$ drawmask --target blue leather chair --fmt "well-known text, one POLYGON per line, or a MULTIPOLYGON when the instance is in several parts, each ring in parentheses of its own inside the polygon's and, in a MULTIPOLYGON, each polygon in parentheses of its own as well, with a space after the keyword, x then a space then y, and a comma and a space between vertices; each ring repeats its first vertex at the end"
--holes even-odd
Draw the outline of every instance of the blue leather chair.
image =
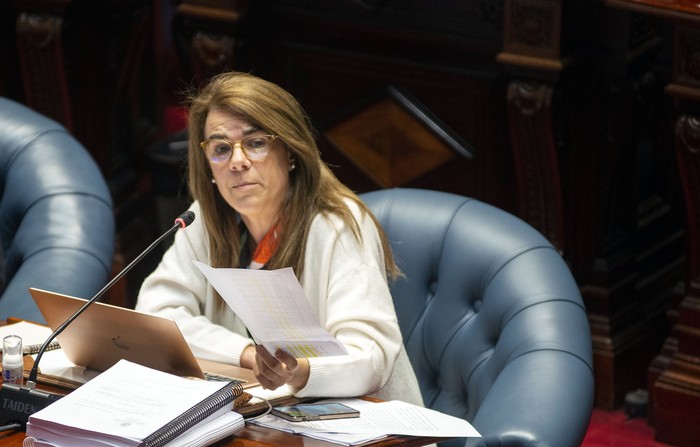
POLYGON ((115 226, 111 197, 105 181, 98 167, 84 147, 69 134, 63 126, 21 104, 0 97, 0 235, 5 284, 0 297, 0 318, 17 317, 39 322, 45 322, 28 292, 30 286, 90 299, 108 281, 113 261, 115 226))
POLYGON ((361 196, 382 224, 392 244, 395 256, 406 277, 392 284, 392 292, 406 348, 417 375, 426 406, 470 421, 484 438, 457 439, 441 443, 447 446, 541 446, 563 447, 580 445, 585 435, 593 406, 594 386, 591 336, 586 312, 576 283, 561 256, 541 234, 515 216, 477 200, 442 192, 411 189, 390 189, 366 193, 361 196))

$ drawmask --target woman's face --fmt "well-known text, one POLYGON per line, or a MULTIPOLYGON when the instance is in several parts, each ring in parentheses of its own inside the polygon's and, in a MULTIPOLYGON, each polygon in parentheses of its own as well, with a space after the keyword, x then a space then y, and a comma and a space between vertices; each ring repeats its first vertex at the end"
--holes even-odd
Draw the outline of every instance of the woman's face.
POLYGON ((261 160, 250 160, 239 143, 242 139, 258 135, 267 135, 266 131, 260 129, 236 115, 217 109, 211 109, 205 122, 204 133, 205 139, 219 138, 227 140, 234 145, 230 160, 220 163, 210 163, 214 180, 220 193, 227 203, 239 213, 249 230, 260 229, 268 230, 277 220, 281 204, 289 190, 290 152, 279 138, 272 141, 268 155, 261 160))

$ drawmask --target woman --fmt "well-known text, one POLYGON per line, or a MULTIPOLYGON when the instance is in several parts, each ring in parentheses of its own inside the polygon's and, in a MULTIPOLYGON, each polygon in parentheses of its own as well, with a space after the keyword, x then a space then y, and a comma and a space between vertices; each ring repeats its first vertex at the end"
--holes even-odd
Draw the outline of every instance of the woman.
POLYGON ((383 231, 361 200, 337 180, 320 158, 309 120, 295 99, 278 86, 248 74, 232 72, 216 76, 191 102, 189 112, 189 187, 194 200, 191 208, 198 217, 185 231, 180 231, 155 271, 143 282, 136 309, 175 319, 197 357, 252 368, 262 387, 272 390, 286 383, 296 396, 339 397, 371 395, 387 400, 398 399, 423 405, 416 379, 404 348, 386 278, 399 275, 383 231), (215 267, 266 268, 292 267, 322 326, 343 343, 350 355, 318 358, 295 358, 281 350, 271 353, 253 344, 244 324, 229 308, 193 264, 193 258, 215 267))

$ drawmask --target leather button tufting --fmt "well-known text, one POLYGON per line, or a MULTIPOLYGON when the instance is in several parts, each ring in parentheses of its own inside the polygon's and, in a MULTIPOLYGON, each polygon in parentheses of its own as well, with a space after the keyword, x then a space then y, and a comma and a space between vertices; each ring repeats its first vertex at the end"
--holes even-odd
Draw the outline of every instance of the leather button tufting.
POLYGON ((430 293, 434 296, 436 294, 437 288, 437 281, 434 281, 430 284, 429 289, 430 293))

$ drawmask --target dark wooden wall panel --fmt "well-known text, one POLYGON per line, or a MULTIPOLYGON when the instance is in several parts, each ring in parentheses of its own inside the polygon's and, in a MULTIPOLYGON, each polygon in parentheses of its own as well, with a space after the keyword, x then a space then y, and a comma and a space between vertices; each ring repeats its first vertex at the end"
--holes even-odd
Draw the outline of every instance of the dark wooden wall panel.
MULTIPOLYGON (((450 191, 474 197, 516 212, 515 179, 505 118, 504 73, 494 57, 501 45, 501 7, 500 3, 446 2, 356 2, 280 1, 253 8, 240 24, 242 45, 237 62, 239 69, 250 71, 281 84, 297 97, 315 122, 322 136, 326 128, 388 89, 395 88, 405 92, 421 104, 426 111, 473 149, 473 158, 458 157, 402 185, 450 191), (261 25, 267 30, 263 37, 254 33, 261 25)), ((356 165, 321 138, 324 159, 334 166, 335 173, 355 190, 364 191, 384 186, 364 175, 356 165)))
MULTIPOLYGON (((492 101, 502 90, 501 78, 497 74, 450 71, 443 67, 423 66, 399 60, 369 58, 365 55, 294 46, 286 47, 282 61, 285 72, 279 81, 298 97, 312 118, 316 120, 319 131, 322 135, 325 128, 343 118, 347 111, 371 100, 389 87, 398 88, 410 94, 446 126, 460 136, 474 151, 474 159, 458 158, 435 172, 427 172, 424 177, 409 184, 396 186, 417 186, 446 190, 472 196, 514 211, 514 198, 515 194, 511 159, 509 155, 504 116, 504 103, 492 101)), ((331 152, 332 148, 326 145, 323 149, 326 161, 338 165, 335 171, 340 178, 348 181, 357 190, 377 189, 380 185, 353 180, 352 166, 331 152)))

